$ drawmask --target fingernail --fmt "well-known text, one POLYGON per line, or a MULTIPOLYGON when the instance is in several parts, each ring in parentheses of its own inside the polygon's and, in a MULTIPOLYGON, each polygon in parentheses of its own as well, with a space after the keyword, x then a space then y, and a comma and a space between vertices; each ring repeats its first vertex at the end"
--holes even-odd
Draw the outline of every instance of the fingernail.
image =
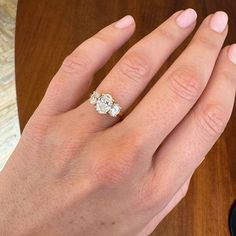
POLYGON ((115 23, 115 27, 116 27, 120 29, 126 28, 127 27, 134 23, 134 20, 132 16, 128 15, 124 17, 115 23))
POLYGON ((197 19, 197 14, 195 10, 190 8, 185 10, 176 18, 176 22, 178 26, 179 25, 182 28, 186 28, 192 24, 194 21, 195 23, 196 17, 197 19))
POLYGON ((229 49, 228 52, 228 56, 230 61, 234 64, 236 64, 236 44, 232 44, 229 49))
POLYGON ((219 33, 222 33, 225 29, 228 22, 228 16, 225 12, 221 11, 219 11, 215 13, 212 17, 210 23, 210 28, 215 31, 219 33))

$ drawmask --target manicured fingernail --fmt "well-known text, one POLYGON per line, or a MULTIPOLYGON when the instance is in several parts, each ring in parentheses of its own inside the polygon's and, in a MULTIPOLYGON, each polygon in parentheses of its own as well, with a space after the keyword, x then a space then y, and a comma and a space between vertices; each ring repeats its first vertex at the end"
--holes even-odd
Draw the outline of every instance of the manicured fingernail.
POLYGON ((186 28, 192 24, 196 20, 197 16, 197 15, 196 11, 190 8, 185 10, 176 18, 176 22, 178 26, 179 25, 182 28, 186 28))
POLYGON ((219 33, 222 33, 225 29, 228 22, 228 16, 225 12, 221 11, 219 11, 215 13, 212 17, 210 21, 210 28, 215 31, 219 33))
POLYGON ((134 23, 134 20, 132 16, 128 15, 124 17, 115 23, 115 27, 120 28, 120 29, 125 28, 129 26, 134 23))
POLYGON ((228 52, 228 56, 230 60, 233 64, 236 64, 236 44, 232 44, 229 49, 228 52))

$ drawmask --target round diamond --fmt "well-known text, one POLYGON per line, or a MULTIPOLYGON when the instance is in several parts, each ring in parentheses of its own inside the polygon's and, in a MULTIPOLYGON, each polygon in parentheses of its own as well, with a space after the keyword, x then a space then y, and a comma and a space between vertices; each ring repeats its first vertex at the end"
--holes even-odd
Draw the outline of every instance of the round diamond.
POLYGON ((114 103, 110 110, 109 109, 109 113, 112 117, 116 117, 120 112, 121 108, 119 105, 120 104, 114 103))
POLYGON ((102 94, 98 99, 96 105, 96 110, 101 114, 105 114, 111 109, 113 102, 112 96, 108 94, 102 94))

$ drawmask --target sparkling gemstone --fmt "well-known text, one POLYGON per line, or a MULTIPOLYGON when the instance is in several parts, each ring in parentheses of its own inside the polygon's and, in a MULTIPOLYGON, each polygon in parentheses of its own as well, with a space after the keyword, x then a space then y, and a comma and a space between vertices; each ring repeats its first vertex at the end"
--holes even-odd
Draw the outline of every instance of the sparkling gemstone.
POLYGON ((98 92, 94 91, 90 98, 90 103, 94 105, 96 104, 100 96, 100 94, 98 92))
POLYGON ((116 117, 120 112, 121 108, 119 105, 120 104, 114 103, 109 111, 109 113, 112 117, 116 117))
POLYGON ((102 114, 106 114, 111 108, 113 103, 113 99, 112 99, 111 95, 107 94, 102 94, 98 99, 96 105, 96 109, 98 112, 98 113, 102 114))

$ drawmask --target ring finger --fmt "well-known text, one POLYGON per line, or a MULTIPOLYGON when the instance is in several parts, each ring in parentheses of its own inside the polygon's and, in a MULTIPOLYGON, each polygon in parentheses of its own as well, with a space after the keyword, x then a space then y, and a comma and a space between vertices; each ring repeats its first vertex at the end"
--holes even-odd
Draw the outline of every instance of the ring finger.
MULTIPOLYGON (((130 49, 126 53, 110 72, 98 87, 97 91, 101 93, 110 93, 122 108, 122 112, 125 112, 132 104, 158 70, 173 51, 189 34, 194 29, 196 17, 196 12, 190 8, 186 10, 177 12, 152 32, 136 44, 130 49)), ((96 129, 104 128, 113 124, 118 121, 112 117, 100 115, 94 109, 88 101, 87 101, 78 108, 76 112, 89 113, 88 116, 91 122, 96 124, 96 129)))

